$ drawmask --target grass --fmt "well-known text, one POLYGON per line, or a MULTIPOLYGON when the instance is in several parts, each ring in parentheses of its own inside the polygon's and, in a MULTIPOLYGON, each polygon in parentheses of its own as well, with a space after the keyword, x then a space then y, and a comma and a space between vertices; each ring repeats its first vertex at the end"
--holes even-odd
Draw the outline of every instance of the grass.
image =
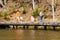
POLYGON ((26 14, 26 9, 24 8, 22 12, 22 14, 26 14))
POLYGON ((0 13, 0 17, 3 16, 1 11, 0 13))
POLYGON ((38 8, 37 8, 33 11, 33 15, 34 17, 39 16, 39 14, 41 10, 38 8))
POLYGON ((59 4, 58 0, 56 0, 55 5, 58 6, 59 4))
POLYGON ((48 17, 44 12, 44 16, 42 17, 47 18, 48 17))
POLYGON ((12 10, 12 13, 16 13, 16 9, 14 7, 12 10))
POLYGON ((4 15, 3 16, 5 20, 9 21, 10 19, 8 13, 9 12, 4 12, 4 15))

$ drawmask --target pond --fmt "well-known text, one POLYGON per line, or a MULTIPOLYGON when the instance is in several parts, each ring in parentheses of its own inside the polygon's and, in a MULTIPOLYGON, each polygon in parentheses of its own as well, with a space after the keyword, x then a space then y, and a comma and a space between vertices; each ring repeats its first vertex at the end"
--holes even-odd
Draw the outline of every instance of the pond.
POLYGON ((4 29, 0 29, 0 40, 60 40, 60 31, 56 30, 24 30, 18 29, 14 30, 4 29))

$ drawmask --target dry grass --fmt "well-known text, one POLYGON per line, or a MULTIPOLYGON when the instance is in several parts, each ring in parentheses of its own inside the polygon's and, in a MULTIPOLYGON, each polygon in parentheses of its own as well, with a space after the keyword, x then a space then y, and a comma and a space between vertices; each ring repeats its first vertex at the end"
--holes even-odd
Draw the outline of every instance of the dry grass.
MULTIPOLYGON (((6 10, 8 13, 10 17, 10 21, 18 22, 16 20, 15 13, 12 13, 14 7, 15 12, 17 10, 18 10, 22 13, 23 9, 24 9, 24 5, 23 4, 25 3, 22 3, 22 0, 19 1, 21 2, 16 1, 12 2, 14 1, 10 0, 8 1, 6 6, 7 6, 6 10), (21 5, 20 6, 20 4, 21 4, 21 5)), ((51 6, 51 0, 46 0, 48 1, 44 0, 40 0, 42 1, 39 3, 34 4, 36 5, 36 8, 41 8, 41 10, 44 10, 44 8, 48 7, 47 8, 47 10, 45 10, 46 16, 47 14, 48 16, 45 20, 44 18, 44 22, 52 22, 52 17, 49 17, 52 15, 51 6)), ((33 12, 31 5, 31 0, 29 3, 27 0, 23 2, 27 3, 26 4, 27 6, 26 10, 27 8, 27 12, 24 16, 23 14, 20 16, 23 16, 24 20, 24 22, 29 22, 30 21, 30 17, 32 14, 32 10, 33 12)), ((60 17, 59 13, 60 15, 60 3, 59 6, 56 6, 55 16, 55 18, 56 16, 55 21, 59 22, 60 18, 59 20, 58 14, 60 17)), ((37 21, 39 21, 39 16, 34 19, 37 21)), ((2 19, 0 21, 5 20, 2 22, 7 21, 1 17, 0 19, 2 19)), ((2 7, 0 11, 3 12, 3 8, 2 7)), ((59 2, 60 2, 60 1, 59 0, 59 2)))

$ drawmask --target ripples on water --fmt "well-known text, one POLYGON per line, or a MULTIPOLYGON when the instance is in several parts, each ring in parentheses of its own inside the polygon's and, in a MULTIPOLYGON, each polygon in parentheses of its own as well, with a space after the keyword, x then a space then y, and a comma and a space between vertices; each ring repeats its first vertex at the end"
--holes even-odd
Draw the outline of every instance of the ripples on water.
POLYGON ((47 30, 0 30, 0 40, 60 40, 60 31, 47 30))

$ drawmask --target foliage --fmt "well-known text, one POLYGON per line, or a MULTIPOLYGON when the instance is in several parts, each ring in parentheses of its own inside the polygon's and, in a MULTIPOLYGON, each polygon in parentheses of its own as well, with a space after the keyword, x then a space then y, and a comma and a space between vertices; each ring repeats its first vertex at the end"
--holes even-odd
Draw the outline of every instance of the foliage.
POLYGON ((2 13, 3 12, 0 12, 0 16, 3 16, 2 13))
POLYGON ((44 12, 44 16, 42 17, 47 18, 47 16, 44 12))
POLYGON ((38 16, 41 10, 39 8, 35 8, 37 9, 33 11, 33 15, 34 17, 38 16))
POLYGON ((58 0, 56 0, 55 5, 58 6, 59 4, 58 0))
POLYGON ((8 14, 7 12, 4 12, 4 16, 5 18, 9 15, 8 14))
POLYGON ((22 12, 24 14, 26 14, 26 9, 24 8, 22 12))
POLYGON ((9 20, 10 20, 8 16, 8 12, 4 12, 4 16, 3 14, 4 18, 4 19, 9 20))
POLYGON ((27 3, 26 5, 25 3, 24 8, 22 12, 24 14, 26 14, 27 3))

